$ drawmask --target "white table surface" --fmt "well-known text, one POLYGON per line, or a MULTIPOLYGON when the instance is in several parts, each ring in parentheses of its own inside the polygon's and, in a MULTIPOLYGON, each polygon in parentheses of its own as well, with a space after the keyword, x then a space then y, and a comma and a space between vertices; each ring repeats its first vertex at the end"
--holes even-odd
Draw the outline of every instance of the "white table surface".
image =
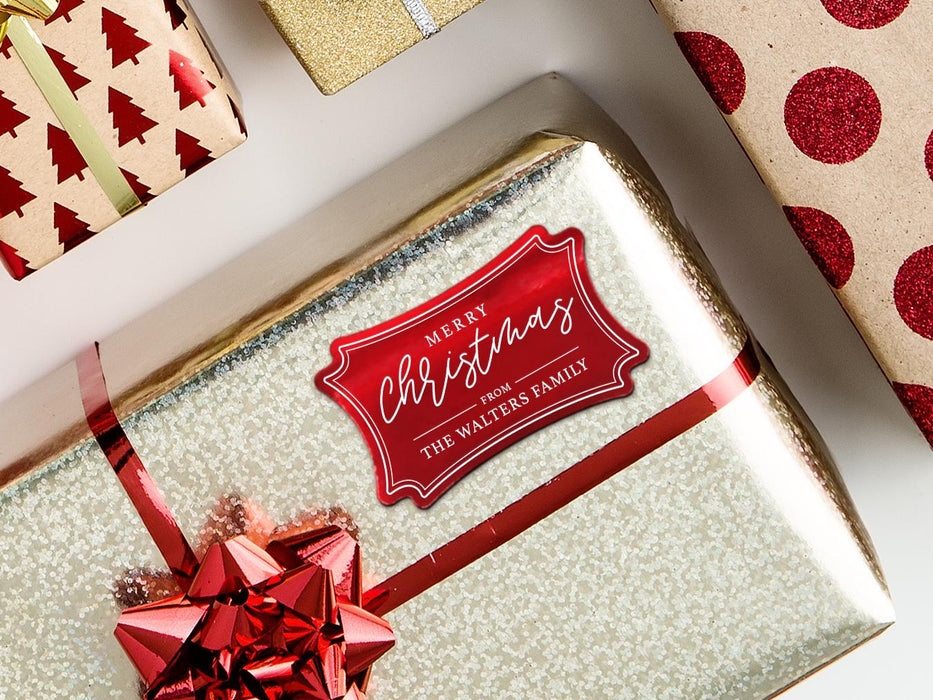
POLYGON ((787 693, 794 700, 930 697, 930 669, 933 662, 933 454, 900 406, 886 381, 647 0, 490 0, 443 31, 333 98, 318 94, 254 0, 193 0, 195 6, 243 94, 251 140, 125 222, 95 238, 20 284, 0 274, 0 402, 71 358, 79 350, 197 280, 443 128, 542 72, 558 70, 596 98, 633 137, 667 188, 681 216, 690 222, 736 303, 829 443, 877 546, 893 592, 900 622, 885 634, 787 693))

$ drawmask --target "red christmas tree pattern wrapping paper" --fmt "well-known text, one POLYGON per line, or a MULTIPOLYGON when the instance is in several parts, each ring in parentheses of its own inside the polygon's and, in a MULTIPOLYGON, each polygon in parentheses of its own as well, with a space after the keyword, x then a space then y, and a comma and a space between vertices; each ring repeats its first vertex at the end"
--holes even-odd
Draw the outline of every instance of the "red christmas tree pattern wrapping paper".
POLYGON ((870 347, 905 406, 933 446, 933 58, 929 46, 933 25, 933 1, 923 0, 651 0, 674 32, 676 41, 782 207, 792 227, 870 347))
MULTIPOLYGON (((59 71, 137 196, 145 203, 243 142, 247 135, 241 116, 238 93, 204 37, 200 24, 184 0, 62 0, 56 13, 46 22, 30 21, 59 71)), ((21 279, 121 219, 51 108, 7 37, 0 45, 0 258, 14 278, 21 279)))

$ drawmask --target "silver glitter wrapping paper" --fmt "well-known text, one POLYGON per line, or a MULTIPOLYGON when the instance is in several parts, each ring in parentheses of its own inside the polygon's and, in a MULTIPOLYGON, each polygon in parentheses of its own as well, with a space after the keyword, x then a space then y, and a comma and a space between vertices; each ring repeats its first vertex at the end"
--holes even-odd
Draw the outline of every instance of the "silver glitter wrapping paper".
MULTIPOLYGON (((747 333, 660 195, 637 173, 593 144, 584 144, 540 166, 354 277, 125 421, 130 436, 187 533, 196 533, 221 494, 235 492, 260 504, 280 524, 309 509, 341 505, 359 524, 367 579, 371 584, 417 560, 706 382, 733 362, 747 333), (328 364, 331 340, 387 320, 441 293, 479 268, 536 223, 556 232, 572 225, 584 231, 589 272, 604 303, 616 318, 651 347, 651 360, 634 371, 635 393, 582 411, 530 436, 482 465, 427 511, 406 502, 388 508, 377 502, 371 456, 350 417, 314 388, 313 375, 328 364)), ((378 663, 370 690, 373 698, 466 697, 760 698, 768 696, 883 630, 893 619, 890 601, 868 541, 823 450, 767 365, 755 385, 724 410, 389 616, 398 636, 398 646, 378 663)), ((89 442, 0 493, 0 696, 93 698, 132 697, 139 692, 135 674, 111 635, 118 611, 111 590, 126 570, 163 564, 98 448, 89 442)))

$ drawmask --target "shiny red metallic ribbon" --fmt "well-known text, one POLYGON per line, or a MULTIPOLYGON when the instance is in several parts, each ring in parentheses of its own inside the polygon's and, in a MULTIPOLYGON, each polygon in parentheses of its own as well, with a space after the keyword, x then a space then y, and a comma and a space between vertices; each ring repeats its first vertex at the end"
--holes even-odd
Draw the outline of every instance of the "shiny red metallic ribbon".
POLYGON ((340 527, 327 527, 274 540, 263 549, 243 535, 211 545, 200 562, 116 417, 108 394, 97 345, 77 358, 81 394, 89 426, 155 542, 183 594, 128 609, 121 614, 114 634, 146 684, 146 700, 276 700, 293 696, 315 700, 363 700, 372 664, 395 644, 390 625, 364 607, 377 601, 363 594, 359 545, 340 527))
MULTIPOLYGON (((711 381, 624 434, 488 519, 362 594, 359 601, 373 617, 386 614, 469 565, 718 412, 751 386, 762 369, 754 343, 750 338, 733 363, 711 381)), ((96 344, 77 359, 81 392, 89 426, 182 589, 188 593, 198 572, 198 561, 158 489, 133 448, 112 409, 96 344)), ((384 635, 379 639, 380 653, 367 656, 369 663, 390 647, 384 635)), ((352 697, 333 693, 321 697, 352 697)), ((255 594, 262 594, 262 589, 254 588, 255 594)))
POLYGON ((613 441, 483 522, 376 586, 383 593, 372 611, 383 616, 512 539, 532 526, 700 423, 726 406, 752 384, 760 373, 760 362, 753 341, 749 340, 732 365, 711 381, 613 441))
POLYGON ((95 344, 76 359, 82 401, 89 427, 166 562, 183 592, 188 591, 198 565, 197 557, 167 505, 158 487, 142 463, 114 412, 107 388, 99 354, 99 346, 95 344))

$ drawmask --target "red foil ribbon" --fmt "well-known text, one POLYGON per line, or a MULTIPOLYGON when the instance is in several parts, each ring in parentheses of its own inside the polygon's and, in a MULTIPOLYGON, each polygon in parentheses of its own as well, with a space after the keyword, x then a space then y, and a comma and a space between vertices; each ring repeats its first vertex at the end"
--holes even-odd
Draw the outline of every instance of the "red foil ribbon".
POLYGON ((470 564, 718 412, 745 391, 760 375, 760 360, 750 339, 732 364, 717 377, 475 527, 362 594, 358 545, 348 534, 335 526, 270 543, 265 550, 242 536, 212 546, 200 563, 121 427, 109 399, 96 345, 78 359, 79 378, 88 424, 185 594, 124 611, 115 634, 147 684, 147 697, 156 700, 277 700, 290 697, 361 700, 372 664, 395 644, 391 629, 381 617, 470 564))
POLYGON ((210 546, 200 563, 111 408, 97 345, 78 357, 81 392, 89 426, 167 563, 183 594, 123 611, 114 634, 146 684, 146 698, 156 700, 276 700, 280 698, 307 698, 311 700, 362 700, 372 664, 395 644, 390 624, 365 609, 358 543, 342 528, 328 527, 271 542, 264 550, 243 535, 210 546))
POLYGON ((579 462, 488 519, 376 586, 382 595, 372 606, 375 613, 386 614, 517 536, 532 526, 700 423, 723 408, 749 387, 760 374, 760 363, 753 341, 749 340, 733 364, 710 382, 614 440, 592 455, 579 462))

